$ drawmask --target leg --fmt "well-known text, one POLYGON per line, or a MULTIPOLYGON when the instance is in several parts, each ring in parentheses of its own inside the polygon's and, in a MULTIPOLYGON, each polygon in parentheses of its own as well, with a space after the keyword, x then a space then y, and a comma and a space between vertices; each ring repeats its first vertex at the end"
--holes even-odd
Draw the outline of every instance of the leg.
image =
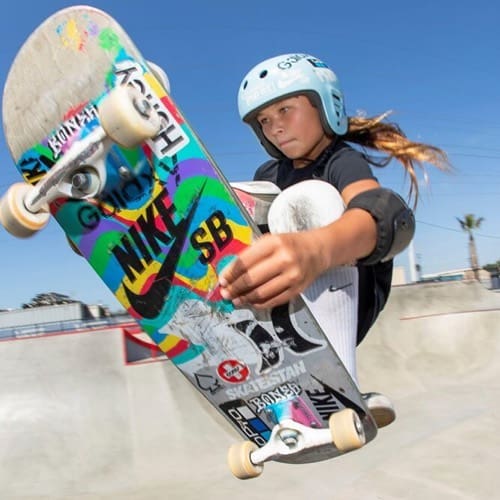
MULTIPOLYGON (((357 316, 358 298, 358 272, 356 266, 342 266, 328 271, 318 278, 303 294, 305 301, 356 384, 357 384, 356 359, 357 316)), ((270 231, 275 233, 299 231, 323 226, 336 220, 344 211, 343 200, 336 189, 325 181, 312 180, 302 182, 287 189, 275 199, 269 211, 268 222, 270 231)))
POLYGON ((232 182, 231 186, 238 198, 262 232, 268 232, 267 222, 269 209, 273 201, 280 192, 280 189, 273 183, 266 181, 248 181, 246 182, 232 182))
MULTIPOLYGON (((281 195, 275 185, 265 182, 233 183, 233 189, 259 226, 276 233, 298 231, 321 226, 336 220, 344 211, 343 201, 339 193, 328 183, 321 181, 306 181, 286 189, 281 195)), ((356 355, 358 292, 359 283, 358 272, 356 266, 343 266, 331 270, 319 277, 303 294, 304 299, 352 378, 357 385, 356 355)), ((367 405, 379 428, 388 425, 395 419, 395 411, 389 399, 384 395, 377 393, 368 393, 363 395, 367 405)), ((315 346, 305 346, 306 350, 315 346)))

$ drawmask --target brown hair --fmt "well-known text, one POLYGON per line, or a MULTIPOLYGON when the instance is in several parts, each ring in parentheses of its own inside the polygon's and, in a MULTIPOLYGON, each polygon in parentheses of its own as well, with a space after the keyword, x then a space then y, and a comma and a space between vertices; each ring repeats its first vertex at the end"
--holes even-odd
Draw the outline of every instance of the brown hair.
POLYGON ((419 189, 416 171, 417 166, 425 171, 424 163, 429 163, 444 171, 449 171, 451 168, 446 153, 438 147, 409 140, 397 124, 384 121, 391 112, 387 112, 374 117, 367 117, 357 116, 348 118, 348 132, 342 136, 343 140, 357 144, 365 148, 370 148, 385 154, 382 158, 369 155, 364 151, 363 153, 368 162, 377 167, 385 167, 392 159, 396 159, 402 164, 410 178, 409 199, 413 198, 415 208, 418 200, 419 189))

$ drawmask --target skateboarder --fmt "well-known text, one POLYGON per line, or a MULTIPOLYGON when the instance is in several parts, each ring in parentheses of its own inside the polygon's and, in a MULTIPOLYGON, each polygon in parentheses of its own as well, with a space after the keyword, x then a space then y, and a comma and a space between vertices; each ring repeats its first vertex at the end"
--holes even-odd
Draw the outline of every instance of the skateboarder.
MULTIPOLYGON (((350 265, 357 268, 358 286, 352 288, 360 292, 351 295, 345 306, 357 308, 357 325, 347 327, 330 314, 325 332, 356 382, 355 349, 367 333, 387 301, 390 289, 394 256, 408 245, 414 234, 414 214, 398 194, 380 186, 369 165, 385 166, 394 158, 402 163, 411 181, 410 194, 416 204, 419 192, 415 167, 428 162, 446 171, 448 165, 445 153, 436 147, 414 142, 406 138, 397 125, 385 122, 387 113, 373 118, 349 117, 345 113, 344 97, 335 74, 320 59, 304 54, 287 54, 269 59, 255 66, 243 79, 238 96, 239 113, 243 121, 250 125, 265 149, 274 158, 257 168, 254 179, 271 181, 283 190, 302 181, 315 178, 329 182, 339 191, 346 206, 345 212, 334 222, 323 228, 287 234, 266 234, 223 270, 220 279, 223 296, 237 305, 249 304, 257 308, 271 308, 285 303, 308 288, 320 275, 331 269, 350 265), (348 143, 371 148, 384 154, 386 158, 373 159, 348 143)), ((396 417, 389 399, 379 394, 371 393, 365 396, 379 427, 389 424, 396 417)))

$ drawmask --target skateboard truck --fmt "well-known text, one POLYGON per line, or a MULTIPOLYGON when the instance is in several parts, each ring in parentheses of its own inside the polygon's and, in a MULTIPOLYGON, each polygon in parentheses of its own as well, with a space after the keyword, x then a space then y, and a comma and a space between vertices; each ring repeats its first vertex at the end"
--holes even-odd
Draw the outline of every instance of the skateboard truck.
POLYGON ((366 438, 361 420, 357 413, 349 408, 344 409, 330 415, 328 428, 317 428, 316 422, 310 422, 306 425, 290 418, 287 412, 278 415, 274 404, 267 408, 274 412, 279 421, 273 428, 266 444, 260 448, 253 441, 245 441, 234 444, 229 448, 227 457, 229 467, 234 476, 240 479, 248 479, 256 477, 262 473, 264 462, 271 460, 288 462, 293 462, 293 458, 304 455, 323 447, 334 446, 339 452, 344 453, 361 447, 366 443, 366 438))
MULTIPOLYGON (((73 143, 66 153, 35 186, 24 183, 14 183, 0 201, 0 221, 7 231, 18 237, 29 237, 47 225, 50 214, 49 204, 60 197, 79 199, 95 198, 102 192, 106 184, 106 170, 105 159, 108 151, 115 143, 126 148, 134 148, 157 135, 161 131, 162 124, 159 115, 137 89, 130 86, 120 86, 113 89, 98 105, 100 125, 96 127, 85 137, 73 143)), ((120 171, 120 176, 126 176, 126 172, 120 171)))

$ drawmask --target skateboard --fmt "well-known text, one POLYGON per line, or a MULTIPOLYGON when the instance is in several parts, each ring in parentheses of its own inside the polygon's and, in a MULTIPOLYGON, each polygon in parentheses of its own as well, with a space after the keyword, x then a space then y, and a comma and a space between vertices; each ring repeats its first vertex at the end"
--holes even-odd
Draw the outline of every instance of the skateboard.
POLYGON ((3 92, 3 123, 6 142, 23 181, 10 187, 0 201, 0 221, 16 237, 27 237, 42 229, 53 215, 76 251, 86 260, 133 318, 191 383, 246 441, 230 448, 228 458, 233 475, 241 479, 260 475, 265 461, 304 463, 328 459, 360 447, 375 438, 377 428, 357 388, 301 297, 292 303, 263 312, 234 306, 221 298, 217 273, 260 235, 258 224, 263 224, 274 192, 268 197, 251 184, 230 185, 169 94, 168 81, 159 69, 147 62, 119 24, 106 13, 92 7, 80 6, 57 11, 34 30, 14 58, 3 92))

